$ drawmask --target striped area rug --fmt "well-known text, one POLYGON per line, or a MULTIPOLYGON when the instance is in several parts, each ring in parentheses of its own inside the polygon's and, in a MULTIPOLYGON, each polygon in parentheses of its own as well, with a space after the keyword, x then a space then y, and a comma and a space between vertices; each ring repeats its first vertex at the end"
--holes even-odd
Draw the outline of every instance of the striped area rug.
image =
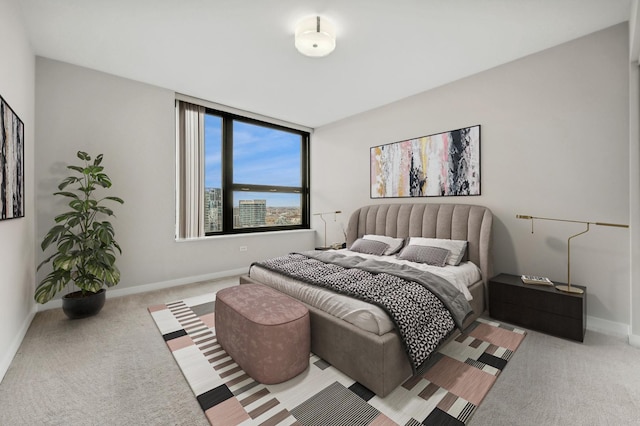
POLYGON ((468 422, 525 336, 525 331, 480 319, 434 354, 418 375, 411 378, 384 398, 380 398, 315 355, 310 353, 309 368, 297 377, 278 385, 263 385, 252 380, 225 352, 217 342, 215 334, 214 311, 215 294, 208 294, 148 308, 157 326, 209 421, 213 425, 400 425, 434 424, 439 425, 464 425, 468 422))

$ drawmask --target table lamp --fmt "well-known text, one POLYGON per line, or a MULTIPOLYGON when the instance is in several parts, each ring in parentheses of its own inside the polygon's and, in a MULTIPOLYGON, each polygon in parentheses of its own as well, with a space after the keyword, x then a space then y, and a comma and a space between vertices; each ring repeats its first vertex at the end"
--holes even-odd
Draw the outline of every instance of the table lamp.
POLYGON ((585 230, 570 236, 567 241, 567 285, 555 285, 556 289, 564 292, 580 294, 584 292, 582 289, 571 286, 570 259, 570 244, 572 239, 580 235, 587 233, 590 229, 590 225, 606 226, 615 227, 628 228, 629 225, 600 222, 595 222, 572 220, 552 218, 531 216, 529 215, 522 215, 518 214, 515 218, 522 219, 526 219, 531 220, 531 233, 533 233, 533 219, 543 220, 563 222, 567 222, 585 224, 586 228, 585 230))
POLYGON ((320 216, 320 219, 323 221, 324 225, 324 244, 323 248, 327 248, 327 236, 326 238, 327 225, 326 221, 323 216, 323 215, 328 214, 334 214, 334 221, 338 220, 337 219, 337 214, 341 214, 341 211, 337 210, 339 211, 334 211, 318 213, 314 213, 313 215, 316 216, 320 216))

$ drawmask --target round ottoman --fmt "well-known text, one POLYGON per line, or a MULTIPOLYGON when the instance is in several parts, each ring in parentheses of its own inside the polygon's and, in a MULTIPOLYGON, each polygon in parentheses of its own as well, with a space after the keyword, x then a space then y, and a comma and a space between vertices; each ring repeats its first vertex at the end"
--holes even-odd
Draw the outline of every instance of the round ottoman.
POLYGON ((300 302, 267 286, 256 284, 244 284, 219 290, 216 295, 215 308, 215 330, 218 341, 222 347, 243 370, 256 381, 265 384, 275 384, 291 379, 305 370, 309 364, 310 344, 310 320, 308 308, 300 302))

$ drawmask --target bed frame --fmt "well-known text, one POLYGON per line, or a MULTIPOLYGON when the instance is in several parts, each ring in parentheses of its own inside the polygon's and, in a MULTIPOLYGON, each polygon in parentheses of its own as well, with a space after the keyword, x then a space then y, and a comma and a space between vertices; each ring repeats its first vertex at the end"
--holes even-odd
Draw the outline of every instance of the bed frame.
MULTIPOLYGON (((473 298, 471 304, 474 312, 464 323, 465 328, 485 311, 487 281, 492 277, 492 213, 488 208, 476 205, 456 204, 422 204, 381 204, 365 206, 357 210, 351 215, 347 230, 347 247, 365 234, 387 235, 393 237, 421 237, 462 240, 468 241, 467 258, 481 268, 481 279, 469 288, 473 298)), ((399 336, 395 330, 381 336, 360 329, 347 322, 307 305, 310 311, 311 325, 311 351, 381 397, 385 396, 412 375, 412 370, 399 336)), ((248 276, 241 276, 240 283, 260 283, 248 276)))

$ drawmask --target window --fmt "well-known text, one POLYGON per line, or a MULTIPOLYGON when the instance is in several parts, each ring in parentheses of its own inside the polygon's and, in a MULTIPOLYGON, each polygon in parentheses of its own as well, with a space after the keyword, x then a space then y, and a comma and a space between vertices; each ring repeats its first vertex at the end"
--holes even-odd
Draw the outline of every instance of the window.
POLYGON ((179 196, 178 217, 178 236, 184 238, 196 236, 309 228, 309 204, 308 151, 309 133, 304 131, 269 123, 227 112, 208 108, 200 108, 198 124, 200 131, 183 130, 188 120, 188 107, 183 110, 181 106, 184 102, 178 101, 177 113, 179 129, 178 140, 179 163, 187 162, 178 168, 188 170, 178 174, 178 192, 188 193, 189 182, 201 180, 200 188, 193 197, 179 196), (181 138, 189 138, 190 133, 197 136, 200 151, 195 147, 189 148, 181 138), (202 169, 189 173, 189 163, 201 161, 202 169), (191 231, 183 229, 188 222, 200 223, 200 228, 191 231), (197 210, 192 214, 199 214, 201 219, 192 220, 188 217, 190 209, 197 210), (200 152, 199 156, 189 156, 187 152, 200 152), (195 201, 202 201, 199 209, 195 201))

